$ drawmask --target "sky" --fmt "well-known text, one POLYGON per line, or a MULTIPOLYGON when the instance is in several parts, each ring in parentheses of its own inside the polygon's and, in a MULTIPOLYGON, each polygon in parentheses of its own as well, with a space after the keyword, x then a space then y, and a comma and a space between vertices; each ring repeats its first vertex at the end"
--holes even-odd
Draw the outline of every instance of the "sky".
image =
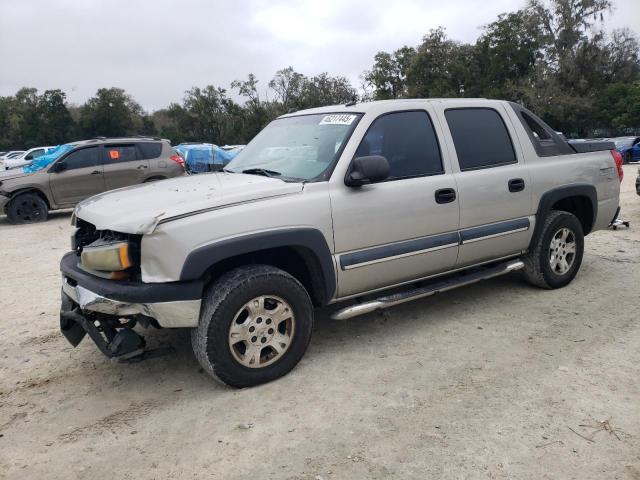
MULTIPOLYGON (((195 86, 214 85, 229 89, 232 81, 253 73, 257 76, 262 95, 266 94, 267 84, 277 70, 290 66, 309 77, 322 72, 348 77, 357 88, 360 74, 372 66, 374 54, 381 50, 392 51, 404 45, 416 46, 429 29, 444 25, 450 38, 471 43, 481 34, 480 27, 494 20, 501 13, 516 10, 524 5, 524 0, 182 0, 0 0, 0 95, 11 95, 24 85, 41 90, 59 88, 65 91, 71 103, 81 104, 101 87, 122 87, 149 112, 182 100, 185 90, 195 86)), ((616 10, 605 17, 607 29, 628 26, 640 36, 640 0, 614 0, 616 10)))

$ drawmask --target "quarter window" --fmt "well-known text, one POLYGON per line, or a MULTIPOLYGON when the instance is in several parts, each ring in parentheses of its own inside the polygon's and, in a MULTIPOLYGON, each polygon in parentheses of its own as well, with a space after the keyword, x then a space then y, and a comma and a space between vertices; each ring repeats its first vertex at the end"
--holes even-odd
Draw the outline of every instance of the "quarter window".
POLYGON ((162 151, 162 143, 156 142, 141 142, 137 144, 138 146, 138 153, 139 159, 152 159, 156 158, 160 156, 162 151))
POLYGON ((409 111, 383 115, 374 121, 358 148, 356 152, 356 157, 372 155, 380 155, 386 158, 390 166, 389 180, 439 174, 443 173, 443 169, 439 146, 434 128, 430 118, 425 111, 409 111))
POLYGON ((551 135, 537 122, 530 116, 524 112, 521 112, 521 115, 527 125, 534 136, 538 140, 551 140, 551 135))
POLYGON ((89 147, 71 152, 64 160, 68 170, 91 167, 98 165, 98 147, 89 147))
POLYGON ((449 109, 444 113, 453 139, 461 171, 493 167, 517 162, 512 142, 504 122, 498 112, 492 109, 484 108, 466 108, 462 109, 449 109))
POLYGON ((137 157, 135 145, 114 145, 110 146, 105 146, 105 164, 124 162, 132 161, 137 159, 137 157))

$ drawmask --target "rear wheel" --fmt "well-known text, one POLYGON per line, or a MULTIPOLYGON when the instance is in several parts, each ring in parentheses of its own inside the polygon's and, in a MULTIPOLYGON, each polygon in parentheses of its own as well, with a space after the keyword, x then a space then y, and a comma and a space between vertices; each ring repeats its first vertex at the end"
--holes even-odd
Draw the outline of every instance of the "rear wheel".
POLYGON ((551 211, 544 222, 537 242, 529 253, 522 258, 525 264, 524 274, 528 282, 542 288, 552 289, 564 287, 573 280, 580 267, 584 249, 584 237, 581 224, 573 214, 562 211, 551 211))
POLYGON ((632 159, 632 155, 630 151, 628 151, 624 154, 623 159, 623 164, 628 164, 630 163, 632 159))
POLYGON ((229 385, 240 388, 261 384, 283 376, 295 367, 305 352, 310 339, 313 325, 313 307, 307 291, 295 278, 280 269, 264 265, 252 265, 229 271, 206 290, 198 328, 192 329, 192 345, 198 361, 209 374, 229 385))
POLYGON ((18 195, 11 200, 6 209, 7 216, 10 222, 16 224, 23 224, 47 221, 48 217, 48 207, 45 201, 38 195, 34 193, 24 193, 18 195))

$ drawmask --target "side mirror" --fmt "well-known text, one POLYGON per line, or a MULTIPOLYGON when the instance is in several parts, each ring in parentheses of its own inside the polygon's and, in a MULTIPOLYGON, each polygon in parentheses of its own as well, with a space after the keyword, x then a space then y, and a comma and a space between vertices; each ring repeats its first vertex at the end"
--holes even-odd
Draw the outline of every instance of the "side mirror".
POLYGON ((345 179, 345 185, 352 187, 359 187, 363 185, 379 182, 387 179, 390 173, 390 167, 386 158, 382 156, 373 155, 369 156, 358 157, 353 160, 351 167, 345 179))
POLYGON ((34 154, 30 154, 26 156, 25 159, 26 160, 32 160, 34 158, 33 155, 34 154))
POLYGON ((54 172, 59 173, 64 171, 67 170, 67 166, 66 162, 62 161, 55 164, 53 170, 54 172))

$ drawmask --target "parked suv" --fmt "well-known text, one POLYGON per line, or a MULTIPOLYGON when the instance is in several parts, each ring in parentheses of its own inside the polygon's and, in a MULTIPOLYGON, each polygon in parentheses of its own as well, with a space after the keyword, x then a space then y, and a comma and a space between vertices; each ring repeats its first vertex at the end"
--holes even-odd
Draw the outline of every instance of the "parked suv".
POLYGON ((11 223, 29 223, 47 220, 49 210, 73 207, 83 199, 102 192, 132 185, 184 175, 183 162, 172 158, 172 150, 169 141, 154 138, 102 138, 65 144, 38 158, 23 168, 0 172, 0 212, 3 208, 11 223))
POLYGON ((332 317, 342 320, 520 269, 533 285, 549 289, 564 287, 575 277, 582 262, 585 234, 608 227, 618 208, 622 159, 611 142, 584 142, 572 146, 532 113, 513 102, 477 99, 399 100, 318 108, 281 116, 260 132, 222 172, 176 179, 91 198, 75 207, 72 250, 61 260, 62 282, 61 331, 74 346, 88 333, 105 355, 122 361, 146 355, 144 339, 131 328, 135 325, 191 329, 192 348, 205 371, 231 385, 243 388, 278 378, 292 369, 303 356, 312 335, 315 306, 334 304, 332 317))

